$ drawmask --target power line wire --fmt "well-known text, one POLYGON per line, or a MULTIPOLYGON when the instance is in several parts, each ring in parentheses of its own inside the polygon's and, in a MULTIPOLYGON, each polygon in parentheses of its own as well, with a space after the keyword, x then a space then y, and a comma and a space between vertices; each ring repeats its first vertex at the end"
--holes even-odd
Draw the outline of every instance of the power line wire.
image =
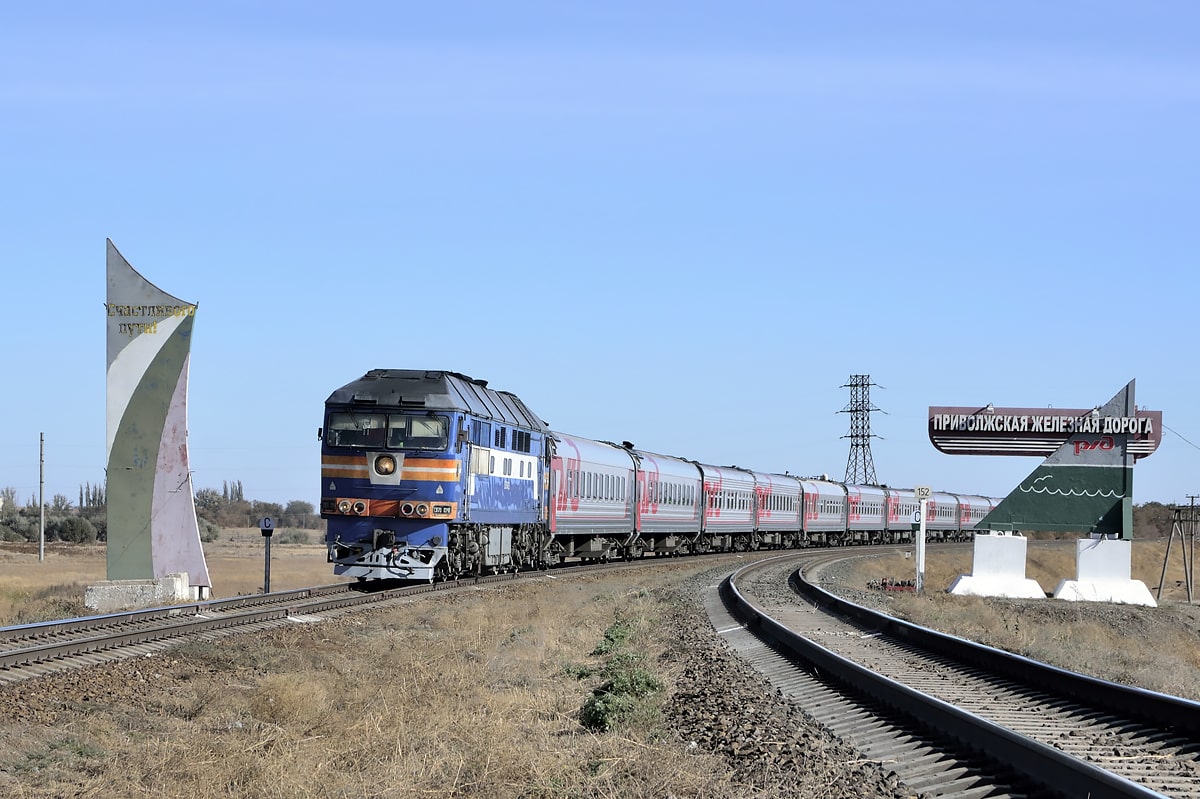
POLYGON ((1164 424, 1163 423, 1162 427, 1172 433, 1191 446, 1196 449, 1200 449, 1200 445, 1198 445, 1185 437, 1176 431, 1164 424))

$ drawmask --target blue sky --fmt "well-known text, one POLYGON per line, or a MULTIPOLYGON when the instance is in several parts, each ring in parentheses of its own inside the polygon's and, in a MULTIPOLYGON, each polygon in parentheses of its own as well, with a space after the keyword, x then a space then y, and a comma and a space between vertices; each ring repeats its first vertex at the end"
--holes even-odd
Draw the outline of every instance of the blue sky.
POLYGON ((46 499, 102 480, 105 464, 105 237, 151 282, 197 305, 188 414, 194 487, 241 480, 248 499, 318 501, 321 406, 332 390, 373 368, 445 368, 466 373, 518 394, 555 429, 717 464, 842 477, 849 452, 848 377, 872 376, 874 466, 881 482, 1002 496, 1038 465, 1038 459, 943 456, 929 443, 924 420, 929 405, 1092 407, 1136 378, 1138 404, 1164 412, 1164 444, 1136 467, 1135 501, 1180 501, 1200 491, 1200 384, 1194 359, 1200 177, 1200 9, 1191 3, 754 2, 462 3, 51 2, 0 6, 0 230, 4 235, 0 487, 14 487, 22 502, 38 493, 38 433, 45 433, 46 499))

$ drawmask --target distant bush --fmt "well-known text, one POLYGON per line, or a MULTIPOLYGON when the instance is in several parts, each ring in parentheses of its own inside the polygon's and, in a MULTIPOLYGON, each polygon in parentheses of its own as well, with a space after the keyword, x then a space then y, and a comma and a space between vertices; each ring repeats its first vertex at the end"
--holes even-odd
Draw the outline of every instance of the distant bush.
POLYGON ((279 544, 307 544, 311 543, 311 538, 309 532, 302 530, 280 530, 275 532, 274 537, 275 542, 279 544))
POLYGON ((201 542, 210 543, 218 540, 222 529, 207 519, 198 516, 199 531, 201 542))
POLYGON ((73 543, 92 543, 96 542, 97 532, 95 526, 88 520, 78 516, 67 516, 47 524, 47 536, 55 538, 61 541, 73 543))
POLYGON ((20 541, 32 541, 38 539, 40 527, 40 522, 23 514, 14 514, 5 522, 4 527, 17 537, 9 540, 20 541))
POLYGON ((106 514, 101 515, 92 517, 87 517, 92 523, 96 530, 96 540, 100 542, 107 542, 107 521, 106 514))

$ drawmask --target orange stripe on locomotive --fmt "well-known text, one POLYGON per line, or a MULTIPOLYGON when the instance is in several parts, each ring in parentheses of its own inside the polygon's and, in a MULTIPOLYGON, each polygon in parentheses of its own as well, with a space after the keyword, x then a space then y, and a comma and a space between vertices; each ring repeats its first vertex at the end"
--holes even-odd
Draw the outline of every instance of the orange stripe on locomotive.
MULTIPOLYGON (((460 478, 460 462, 453 459, 438 459, 412 458, 402 460, 400 476, 400 480, 423 482, 457 482, 460 478)), ((368 455, 323 455, 322 460, 322 478, 346 478, 369 479, 371 473, 368 464, 368 455)))

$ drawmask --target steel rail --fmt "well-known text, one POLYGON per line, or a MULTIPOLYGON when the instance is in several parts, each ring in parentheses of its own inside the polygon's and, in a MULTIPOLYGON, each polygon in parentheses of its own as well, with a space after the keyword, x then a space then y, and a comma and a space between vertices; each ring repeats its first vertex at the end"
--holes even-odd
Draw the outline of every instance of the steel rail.
POLYGON ((248 595, 112 613, 0 627, 0 646, 7 646, 25 640, 95 631, 120 625, 153 624, 177 616, 194 616, 204 612, 226 612, 241 608, 275 604, 296 599, 350 591, 353 584, 341 583, 263 594, 248 595))
MULTIPOLYGON (((114 659, 123 656, 121 650, 140 645, 267 624, 277 624, 309 615, 331 613, 355 607, 381 604, 398 598, 431 592, 464 589, 480 585, 548 575, 547 570, 480 576, 445 582, 364 590, 359 583, 335 584, 268 594, 255 595, 18 626, 0 629, 0 682, 26 676, 18 673, 23 667, 58 663, 68 668, 67 659, 83 655, 103 654, 114 659)), ((630 564, 590 564, 571 569, 574 574, 597 569, 619 568, 630 564)))
POLYGON ((777 649, 815 667, 824 675, 912 720, 918 726, 948 735, 968 749, 1002 766, 1017 770, 1049 791, 1094 799, 1116 799, 1120 797, 1162 798, 1159 793, 935 698, 923 694, 838 655, 791 630, 770 616, 738 590, 737 581, 748 571, 762 567, 760 563, 744 567, 727 577, 720 585, 721 596, 731 610, 750 630, 777 649))
POLYGON ((1085 675, 904 621, 837 596, 808 581, 800 570, 789 578, 792 588, 819 606, 925 650, 940 653, 960 663, 971 665, 993 674, 999 674, 1059 696, 1065 695, 1089 705, 1097 705, 1158 728, 1168 728, 1195 738, 1200 738, 1200 703, 1190 700, 1085 675))

